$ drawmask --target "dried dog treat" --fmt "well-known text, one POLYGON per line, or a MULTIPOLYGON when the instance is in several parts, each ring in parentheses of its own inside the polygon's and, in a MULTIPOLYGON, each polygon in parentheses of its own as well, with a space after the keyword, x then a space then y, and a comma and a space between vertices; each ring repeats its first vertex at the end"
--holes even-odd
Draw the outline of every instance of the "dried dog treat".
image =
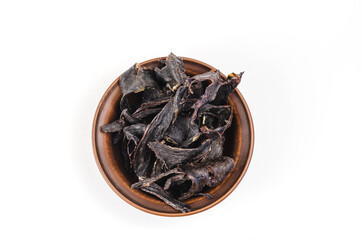
POLYGON ((233 169, 234 159, 223 155, 224 132, 232 125, 233 110, 228 101, 229 96, 240 82, 241 74, 231 73, 224 81, 219 71, 190 76, 186 75, 185 67, 182 59, 172 53, 165 59, 160 59, 157 66, 146 68, 136 64, 120 76, 119 84, 123 94, 120 102, 121 118, 101 127, 102 131, 112 135, 113 143, 119 145, 123 164, 126 170, 137 176, 138 181, 133 183, 131 187, 151 194, 162 200, 168 205, 181 212, 191 211, 190 205, 181 202, 194 196, 213 197, 204 191, 221 183, 233 169))

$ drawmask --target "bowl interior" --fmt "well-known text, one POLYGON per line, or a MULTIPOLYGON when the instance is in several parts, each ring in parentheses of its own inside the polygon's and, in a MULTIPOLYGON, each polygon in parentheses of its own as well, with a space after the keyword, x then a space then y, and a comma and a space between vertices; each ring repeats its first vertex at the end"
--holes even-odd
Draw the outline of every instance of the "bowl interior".
MULTIPOLYGON (((120 144, 113 145, 111 134, 105 134, 100 130, 100 126, 111 122, 119 118, 120 112, 119 107, 119 103, 122 93, 118 83, 118 77, 107 90, 100 102, 95 115, 93 126, 93 147, 96 160, 99 168, 103 176, 112 189, 123 199, 130 204, 137 208, 150 213, 165 216, 180 216, 192 214, 205 210, 215 205, 224 199, 231 193, 241 180, 245 173, 250 161, 253 147, 254 135, 252 121, 249 110, 244 99, 238 90, 231 94, 229 98, 229 102, 232 106, 234 111, 232 126, 227 130, 225 134, 224 155, 232 157, 235 161, 235 166, 232 171, 224 181, 219 185, 213 188, 208 189, 207 192, 213 196, 213 200, 201 196, 192 198, 184 202, 191 206, 192 211, 187 213, 180 213, 153 196, 139 190, 131 189, 129 186, 137 180, 134 174, 127 172, 123 165, 120 149, 120 144)), ((196 60, 188 58, 183 58, 187 75, 193 75, 216 70, 216 69, 206 64, 196 60)), ((140 63, 145 66, 156 65, 159 58, 140 63)), ((226 76, 222 75, 223 79, 226 76)))

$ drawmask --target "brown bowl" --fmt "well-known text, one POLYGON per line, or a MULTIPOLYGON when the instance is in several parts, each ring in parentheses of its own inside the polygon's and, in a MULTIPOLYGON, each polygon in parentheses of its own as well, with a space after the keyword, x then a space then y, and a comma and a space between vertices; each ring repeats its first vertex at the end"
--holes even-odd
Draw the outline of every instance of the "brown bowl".
MULTIPOLYGON (((219 185, 207 191, 213 196, 213 200, 201 196, 192 198, 185 202, 191 206, 192 211, 185 213, 181 213, 170 207, 160 200, 148 194, 136 189, 131 189, 130 186, 135 180, 123 167, 119 146, 113 145, 111 139, 111 135, 103 133, 99 127, 117 119, 120 115, 119 108, 119 104, 122 93, 118 83, 119 78, 117 78, 106 91, 101 100, 97 108, 94 119, 93 126, 92 138, 94 154, 98 167, 105 180, 115 193, 128 203, 137 208, 146 212, 162 216, 182 216, 189 215, 201 212, 214 206, 226 198, 237 186, 245 174, 251 159, 254 141, 254 133, 253 124, 250 112, 246 103, 241 93, 237 90, 229 96, 229 101, 233 108, 234 112, 233 121, 231 127, 227 130, 225 134, 224 155, 232 157, 235 161, 235 166, 232 171, 224 181, 219 185)), ((216 70, 215 68, 200 61, 189 58, 182 58, 185 65, 187 75, 194 75, 216 70)), ((140 63, 143 66, 149 66, 156 65, 160 57, 140 63)), ((221 75, 224 79, 226 75, 221 75)))

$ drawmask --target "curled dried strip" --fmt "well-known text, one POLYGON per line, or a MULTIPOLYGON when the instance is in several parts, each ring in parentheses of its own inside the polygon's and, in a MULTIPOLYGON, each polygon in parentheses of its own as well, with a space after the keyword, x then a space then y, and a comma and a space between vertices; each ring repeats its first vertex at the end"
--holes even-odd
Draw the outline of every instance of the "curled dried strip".
MULTIPOLYGON (((231 125, 231 120, 225 120, 226 124, 215 129, 210 129, 206 126, 202 126, 200 129, 203 135, 207 138, 213 138, 217 137, 222 138, 222 136, 228 127, 229 128, 231 125)), ((230 119, 232 118, 231 116, 230 119)))
POLYGON ((157 176, 150 178, 145 179, 135 183, 131 185, 132 190, 134 188, 146 187, 150 185, 150 184, 155 182, 163 178, 172 174, 177 174, 181 172, 176 168, 173 169, 168 171, 160 174, 157 176))
POLYGON ((150 177, 154 177, 157 176, 162 173, 169 170, 169 169, 166 164, 162 159, 156 159, 154 162, 151 173, 150 172, 150 177))
POLYGON ((182 172, 178 172, 178 174, 173 176, 169 177, 166 181, 163 188, 167 191, 171 189, 170 188, 172 184, 179 185, 184 184, 187 179, 186 174, 187 173, 182 172))
POLYGON ((115 120, 117 121, 114 121, 108 124, 101 126, 101 130, 106 133, 117 132, 122 131, 125 126, 124 122, 120 120, 115 120))
POLYGON ((132 141, 137 145, 139 141, 139 140, 143 135, 145 131, 147 126, 146 124, 139 123, 137 124, 131 125, 124 128, 123 130, 124 134, 127 139, 127 140, 132 141))
POLYGON ((189 198, 202 191, 205 186, 210 187, 216 186, 222 182, 234 167, 234 160, 229 157, 224 156, 216 160, 211 161, 193 166, 187 165, 182 169, 173 169, 157 177, 146 179, 132 185, 132 188, 141 188, 149 186, 153 184, 157 181, 165 177, 168 177, 164 185, 163 190, 170 192, 174 192, 177 196, 179 200, 185 200, 189 198))
POLYGON ((199 166, 188 166, 185 170, 184 168, 186 181, 191 181, 191 185, 187 191, 181 193, 178 199, 181 200, 185 200, 191 197, 196 193, 202 191, 205 186, 212 187, 216 186, 222 182, 230 172, 234 166, 234 160, 229 157, 224 156, 219 159, 205 163, 199 166))
POLYGON ((186 162, 191 162, 200 159, 204 158, 211 150, 211 145, 209 139, 201 144, 199 148, 182 148, 172 147, 165 144, 157 141, 149 142, 148 147, 155 153, 156 157, 163 160, 166 164, 169 169, 173 168, 179 164, 182 164, 186 162))
POLYGON ((142 187, 141 190, 145 192, 149 193, 157 197, 162 200, 168 205, 174 208, 175 209, 180 211, 184 213, 191 211, 191 207, 187 204, 175 199, 171 194, 165 191, 158 185, 154 183, 151 183, 150 185, 146 187, 142 187))
POLYGON ((202 114, 208 113, 212 113, 217 117, 218 121, 217 123, 210 127, 208 124, 202 124, 205 122, 202 122, 200 129, 200 130, 205 137, 209 138, 213 138, 218 137, 222 138, 222 136, 226 130, 227 129, 231 126, 233 115, 233 109, 230 105, 218 106, 217 106, 209 104, 204 106, 202 110, 202 114))
POLYGON ((228 98, 229 96, 235 89, 240 82, 241 80, 241 78, 244 72, 239 73, 241 74, 237 74, 233 73, 229 74, 227 78, 222 84, 215 98, 212 103, 212 104, 217 105, 223 105, 228 104, 228 98))
POLYGON ((214 73, 213 75, 214 77, 208 79, 212 79, 212 83, 208 86, 206 88, 205 92, 201 97, 192 107, 194 110, 194 112, 192 116, 192 119, 194 122, 198 114, 199 109, 205 105, 206 104, 214 100, 216 96, 218 91, 222 84, 221 78, 219 73, 214 73))

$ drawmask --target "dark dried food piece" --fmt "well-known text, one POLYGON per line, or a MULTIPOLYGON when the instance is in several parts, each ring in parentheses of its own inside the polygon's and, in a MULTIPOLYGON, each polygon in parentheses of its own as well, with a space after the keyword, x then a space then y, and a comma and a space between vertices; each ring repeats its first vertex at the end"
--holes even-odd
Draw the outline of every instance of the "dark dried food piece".
POLYGON ((157 181, 163 178, 168 177, 164 185, 164 190, 169 192, 174 195, 178 195, 177 196, 179 200, 185 200, 202 191, 205 186, 210 187, 216 186, 222 182, 228 175, 234 167, 234 160, 229 157, 224 156, 214 161, 209 161, 206 163, 202 163, 194 166, 190 165, 186 165, 183 169, 179 168, 175 168, 162 174, 158 176, 140 181, 136 183, 131 186, 133 188, 140 188, 147 187, 153 184, 157 181))
POLYGON ((151 183, 149 186, 140 188, 143 191, 151 194, 157 197, 162 200, 168 205, 175 209, 184 213, 191 211, 191 207, 189 205, 175 199, 172 195, 165 191, 160 186, 155 183, 151 183))
POLYGON ((200 108, 204 106, 206 104, 214 100, 216 96, 218 91, 222 84, 222 80, 219 72, 218 71, 216 72, 209 72, 207 73, 194 76, 191 80, 191 83, 196 82, 210 80, 211 84, 207 86, 204 93, 197 102, 193 104, 192 108, 194 109, 194 112, 192 116, 192 121, 195 121, 198 114, 200 108))
POLYGON ((166 164, 162 159, 155 159, 153 165, 150 175, 150 177, 155 177, 169 170, 169 169, 166 164))
POLYGON ((165 140, 177 146, 187 147, 189 145, 193 142, 197 140, 201 134, 197 125, 191 124, 191 118, 180 114, 177 117, 175 122, 170 126, 165 134, 165 140))
POLYGON ((186 162, 190 162, 198 160, 204 158, 211 150, 211 145, 209 139, 201 144, 198 148, 182 148, 172 147, 158 141, 148 142, 148 146, 155 154, 157 158, 163 160, 166 164, 169 169, 170 169, 178 165, 186 162))
POLYGON ((138 124, 131 125, 124 128, 123 130, 124 134, 127 139, 128 140, 132 141, 137 145, 139 141, 140 137, 141 139, 147 127, 147 125, 142 123, 138 123, 138 124))
POLYGON ((185 71, 184 63, 183 63, 182 59, 171 53, 167 58, 165 61, 165 65, 162 69, 156 68, 154 70, 156 74, 157 78, 164 82, 165 86, 174 91, 184 82, 187 77, 185 71))
POLYGON ((148 69, 144 69, 138 64, 134 64, 133 66, 121 75, 119 80, 119 84, 122 90, 121 108, 122 106, 125 98, 131 93, 138 93, 150 88, 158 88, 158 84, 157 84, 155 75, 153 71, 148 69))
POLYGON ((221 138, 225 131, 231 126, 233 115, 233 110, 231 106, 229 105, 217 106, 209 104, 208 104, 204 106, 200 112, 200 115, 202 115, 202 118, 200 130, 201 130, 202 134, 208 138, 214 138, 219 136, 221 138), (208 116, 217 119, 217 122, 207 122, 208 116))
POLYGON ((182 172, 176 168, 173 169, 168 171, 160 174, 154 177, 148 178, 137 182, 131 185, 132 190, 133 189, 135 188, 146 187, 150 185, 150 184, 155 182, 163 178, 172 174, 177 174, 182 172))
POLYGON ((218 92, 215 98, 212 102, 212 104, 217 105, 224 105, 228 104, 228 98, 229 96, 235 89, 240 82, 241 80, 241 78, 244 72, 239 73, 241 74, 237 74, 233 73, 229 74, 227 78, 223 83, 218 92))
POLYGON ((218 135, 217 137, 213 138, 211 142, 211 151, 207 154, 203 160, 205 162, 209 161, 213 161, 215 159, 219 159, 223 154, 223 148, 224 140, 222 136, 221 139, 218 135))
POLYGON ((121 113, 120 119, 124 120, 125 121, 129 124, 136 124, 140 122, 139 119, 136 118, 129 113, 128 109, 124 109, 121 113))
MULTIPOLYGON (((185 167, 183 181, 180 185, 179 177, 177 178, 174 176, 168 179, 165 184, 165 190, 171 191, 171 193, 176 191, 179 196, 178 197, 179 200, 185 200, 191 197, 196 193, 201 192, 205 186, 212 187, 216 186, 222 182, 228 175, 234 167, 234 161, 231 157, 224 156, 216 160, 207 162, 202 164, 198 166, 192 166, 190 165, 185 167), (186 189, 183 185, 188 182, 186 189), (185 189, 181 192, 180 193, 179 188, 185 189)), ((179 173, 182 175, 184 173, 179 173)))
POLYGON ((117 132, 122 131, 122 130, 125 126, 124 122, 119 120, 115 120, 117 121, 114 121, 108 124, 101 126, 101 130, 106 133, 117 132))

